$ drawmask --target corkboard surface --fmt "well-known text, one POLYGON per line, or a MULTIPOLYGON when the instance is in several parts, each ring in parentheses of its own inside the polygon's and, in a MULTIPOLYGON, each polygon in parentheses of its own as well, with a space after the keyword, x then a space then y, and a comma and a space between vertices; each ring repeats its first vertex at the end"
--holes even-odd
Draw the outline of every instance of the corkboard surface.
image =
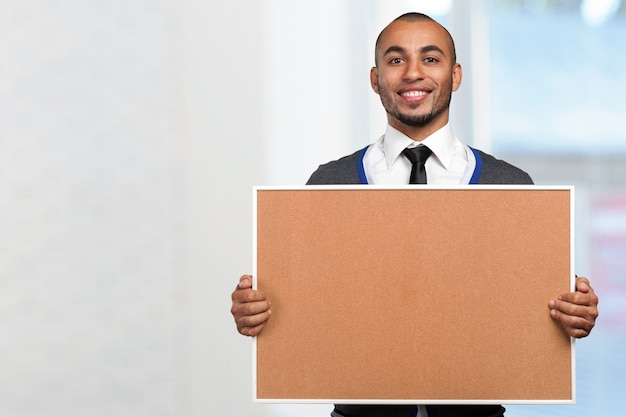
POLYGON ((255 188, 255 287, 267 293, 272 305, 272 317, 255 343, 255 399, 284 401, 357 402, 571 402, 574 396, 573 342, 549 314, 548 301, 572 287, 571 189, 531 187, 399 188, 391 189, 370 187, 346 188, 313 187, 281 189, 255 188))

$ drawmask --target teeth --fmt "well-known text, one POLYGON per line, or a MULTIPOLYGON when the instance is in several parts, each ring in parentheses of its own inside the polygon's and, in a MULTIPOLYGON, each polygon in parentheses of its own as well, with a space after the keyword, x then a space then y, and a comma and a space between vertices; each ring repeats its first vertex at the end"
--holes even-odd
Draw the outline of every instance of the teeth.
POLYGON ((401 94, 403 96, 412 97, 416 97, 423 96, 427 94, 425 91, 409 91, 401 94))

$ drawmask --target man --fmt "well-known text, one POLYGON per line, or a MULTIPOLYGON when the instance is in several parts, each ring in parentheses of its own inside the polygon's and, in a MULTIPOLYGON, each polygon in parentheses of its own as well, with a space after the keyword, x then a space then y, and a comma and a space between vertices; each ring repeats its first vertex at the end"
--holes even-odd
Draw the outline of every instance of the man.
MULTIPOLYGON (((409 182, 436 184, 532 184, 532 180, 526 173, 507 163, 463 144, 454 136, 449 125, 449 109, 452 93, 460 87, 462 76, 461 66, 457 63, 453 39, 445 28, 429 17, 418 13, 409 13, 396 18, 380 34, 376 43, 375 64, 370 73, 371 86, 379 96, 387 114, 388 125, 385 134, 377 142, 353 154, 320 166, 312 175, 306 184, 405 184, 409 182), (425 161, 415 161, 407 149, 416 148, 416 153, 423 153, 425 161)), ((505 409, 498 405, 439 406, 383 405, 336 405, 332 417, 406 417, 418 415, 422 417, 468 416, 473 417, 502 417, 505 409)), ((576 291, 562 295, 548 302, 551 317, 559 322, 570 336, 579 338, 587 336, 595 325, 598 299, 586 278, 576 279, 576 291)), ((251 277, 244 274, 232 295, 232 313, 240 333, 249 336, 259 335, 271 315, 270 304, 266 294, 251 289, 251 277)))

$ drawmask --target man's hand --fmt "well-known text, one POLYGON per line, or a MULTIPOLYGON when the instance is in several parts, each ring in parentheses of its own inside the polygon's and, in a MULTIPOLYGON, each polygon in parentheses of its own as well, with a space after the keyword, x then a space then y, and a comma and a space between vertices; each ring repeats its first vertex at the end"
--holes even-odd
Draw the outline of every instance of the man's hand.
POLYGON ((270 316, 271 315, 270 304, 263 292, 252 289, 252 277, 248 275, 243 275, 231 296, 232 302, 231 313, 235 320, 239 333, 246 336, 256 336, 261 332, 270 316))
POLYGON ((576 291, 558 296, 558 298, 549 302, 550 312, 552 318, 558 320, 569 335, 576 338, 580 338, 588 336, 595 324, 595 321, 598 316, 598 308, 597 310, 598 299, 587 278, 579 277, 576 280, 576 291))

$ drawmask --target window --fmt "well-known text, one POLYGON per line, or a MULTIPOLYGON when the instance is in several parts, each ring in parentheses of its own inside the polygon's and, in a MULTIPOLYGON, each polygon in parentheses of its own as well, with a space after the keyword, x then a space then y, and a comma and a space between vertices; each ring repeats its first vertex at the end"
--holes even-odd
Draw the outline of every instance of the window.
POLYGON ((507 416, 611 415, 619 413, 617 400, 626 390, 624 379, 626 352, 625 316, 626 276, 626 127, 622 120, 626 110, 626 74, 623 70, 626 64, 622 43, 626 36, 626 11, 619 1, 515 1, 498 0, 484 3, 482 12, 488 16, 490 61, 488 70, 490 74, 491 146, 494 154, 527 170, 538 184, 572 184, 576 186, 576 267, 579 274, 589 276, 600 299, 600 319, 590 337, 577 342, 577 404, 572 406, 510 406, 507 416))

